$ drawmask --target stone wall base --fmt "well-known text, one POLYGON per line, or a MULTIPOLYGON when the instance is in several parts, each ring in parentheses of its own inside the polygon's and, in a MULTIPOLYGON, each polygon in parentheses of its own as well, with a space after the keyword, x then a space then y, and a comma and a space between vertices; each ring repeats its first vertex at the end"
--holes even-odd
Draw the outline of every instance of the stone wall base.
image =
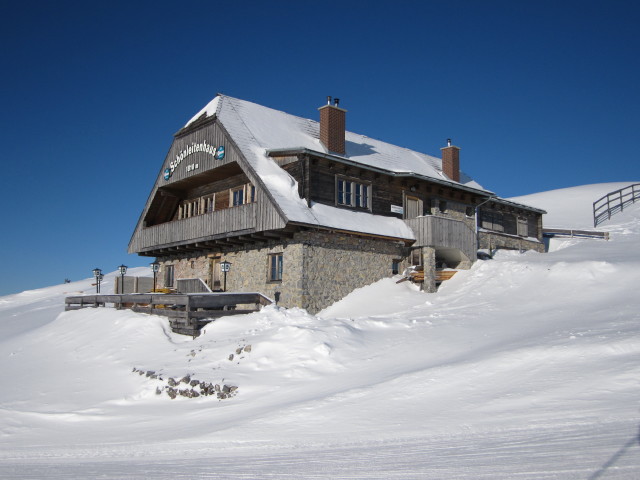
POLYGON ((541 253, 545 251, 544 243, 539 241, 526 238, 503 234, 490 232, 479 232, 479 249, 486 249, 491 251, 496 249, 527 250, 533 250, 541 253))

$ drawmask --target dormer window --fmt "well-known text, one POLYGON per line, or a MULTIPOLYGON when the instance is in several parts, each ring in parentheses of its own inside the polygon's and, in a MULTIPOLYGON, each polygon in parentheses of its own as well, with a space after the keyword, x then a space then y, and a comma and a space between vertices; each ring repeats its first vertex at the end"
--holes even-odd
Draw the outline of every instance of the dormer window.
POLYGON ((336 205, 370 210, 370 203, 371 185, 345 178, 337 177, 336 180, 336 205))

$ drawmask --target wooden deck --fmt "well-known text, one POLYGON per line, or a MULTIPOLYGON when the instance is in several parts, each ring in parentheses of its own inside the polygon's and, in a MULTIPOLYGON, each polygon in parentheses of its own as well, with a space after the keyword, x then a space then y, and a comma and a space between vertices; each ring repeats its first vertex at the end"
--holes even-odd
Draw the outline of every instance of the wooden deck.
POLYGON ((118 309, 126 308, 138 312, 164 316, 169 318, 170 326, 174 332, 187 335, 198 336, 202 327, 220 317, 224 316, 251 313, 259 310, 261 306, 271 304, 272 300, 259 293, 219 293, 175 294, 151 293, 147 294, 97 295, 82 295, 65 297, 65 310, 75 310, 85 308, 105 307, 109 304, 118 309))

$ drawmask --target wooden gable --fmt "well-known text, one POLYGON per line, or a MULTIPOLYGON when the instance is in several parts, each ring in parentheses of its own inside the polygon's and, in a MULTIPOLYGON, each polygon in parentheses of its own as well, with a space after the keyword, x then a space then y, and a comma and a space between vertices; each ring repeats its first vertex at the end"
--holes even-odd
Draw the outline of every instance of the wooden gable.
POLYGON ((260 179, 247 163, 231 137, 218 120, 214 117, 206 122, 201 122, 177 133, 157 176, 156 181, 145 205, 129 244, 128 252, 151 256, 165 248, 195 244, 235 235, 244 235, 261 231, 282 229, 287 225, 284 216, 269 196, 260 179))

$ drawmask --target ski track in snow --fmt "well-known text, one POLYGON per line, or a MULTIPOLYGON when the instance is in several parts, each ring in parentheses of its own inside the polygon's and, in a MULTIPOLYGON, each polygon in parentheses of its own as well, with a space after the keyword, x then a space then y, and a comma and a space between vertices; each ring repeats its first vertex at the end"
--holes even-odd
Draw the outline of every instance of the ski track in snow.
POLYGON ((77 453, 54 458, 20 459, 5 459, 0 465, 0 475, 4 478, 29 479, 62 478, 141 479, 148 478, 199 479, 310 478, 361 479, 506 479, 637 479, 639 450, 638 431, 618 424, 580 428, 560 426, 546 430, 502 431, 486 434, 463 434, 445 437, 408 439, 380 442, 374 440, 357 444, 343 444, 312 448, 303 446, 260 446, 223 449, 222 453, 208 447, 195 444, 177 456, 175 450, 130 453, 111 452, 112 456, 106 459, 77 453))

